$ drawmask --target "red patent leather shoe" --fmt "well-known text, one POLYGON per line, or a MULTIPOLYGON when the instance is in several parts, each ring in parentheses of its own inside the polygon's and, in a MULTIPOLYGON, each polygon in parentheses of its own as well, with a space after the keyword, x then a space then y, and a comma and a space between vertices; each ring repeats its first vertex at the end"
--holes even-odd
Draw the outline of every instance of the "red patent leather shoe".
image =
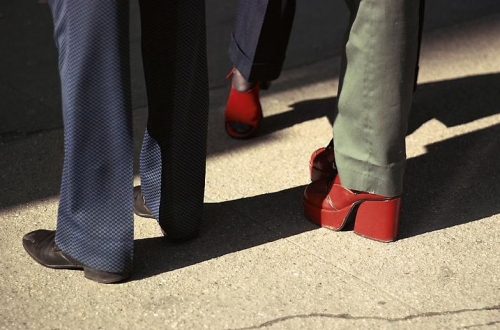
POLYGON ((325 148, 321 148, 313 152, 310 158, 309 165, 310 177, 311 181, 328 180, 336 174, 336 169, 334 155, 333 138, 325 148))
MULTIPOLYGON (((251 137, 258 127, 263 117, 259 96, 260 88, 260 82, 257 82, 255 86, 247 91, 241 92, 235 89, 233 84, 232 84, 225 112, 225 124, 226 132, 233 138, 243 139, 251 137)), ((226 78, 229 78, 233 76, 235 69, 233 69, 226 78)))
POLYGON ((303 206, 306 217, 313 222, 323 227, 337 231, 341 230, 349 221, 354 221, 354 232, 362 236, 375 240, 385 242, 390 242, 396 240, 399 218, 401 197, 389 197, 361 192, 353 191, 342 186, 338 174, 332 182, 325 180, 317 181, 313 182, 306 187, 303 198, 303 206))

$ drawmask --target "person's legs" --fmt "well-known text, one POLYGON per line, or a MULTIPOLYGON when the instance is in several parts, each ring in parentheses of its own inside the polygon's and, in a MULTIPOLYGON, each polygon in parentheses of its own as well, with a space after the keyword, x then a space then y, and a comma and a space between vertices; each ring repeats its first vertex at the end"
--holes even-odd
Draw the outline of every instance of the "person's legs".
POLYGON ((285 57, 294 17, 295 11, 295 0, 241 0, 238 9, 234 26, 229 52, 230 58, 237 69, 246 81, 268 81, 277 79, 280 74, 285 57))
POLYGON ((140 167, 142 190, 146 204, 170 239, 183 240, 196 236, 203 215, 208 115, 208 84, 206 50, 205 13, 205 0, 140 0, 142 24, 142 45, 149 109, 149 116, 141 153, 140 167))
POLYGON ((351 189, 388 196, 396 196, 402 194, 402 184, 406 157, 405 146, 405 137, 412 96, 417 54, 419 23, 419 0, 347 0, 349 6, 354 12, 354 17, 346 46, 346 57, 345 75, 342 80, 342 89, 339 96, 338 111, 334 124, 335 158, 339 174, 343 185, 351 189))
POLYGON ((295 11, 295 0, 241 0, 238 8, 229 51, 230 58, 234 65, 234 69, 231 73, 232 81, 231 91, 227 103, 225 115, 225 130, 232 138, 248 138, 255 132, 263 116, 259 96, 260 88, 269 87, 268 82, 278 78, 281 72, 292 27, 295 11))
MULTIPOLYGON (((316 179, 326 178, 336 172, 335 166, 333 163, 333 150, 331 147, 333 140, 331 140, 328 148, 321 148, 317 150, 311 155, 310 168, 312 182, 316 179)), ((350 11, 350 22, 344 38, 344 46, 342 51, 340 77, 338 95, 342 94, 341 93, 343 81, 345 74, 347 62, 345 46, 349 38, 351 29, 357 14, 357 6, 355 1, 346 1, 348 7, 350 11)), ((419 62, 422 38, 425 13, 425 0, 421 0, 419 6, 419 23, 418 44, 417 59, 415 67, 414 84, 413 91, 417 91, 417 82, 419 71, 419 62)))
POLYGON ((128 21, 128 1, 116 0, 103 1, 99 0, 73 1, 63 0, 49 0, 54 19, 56 43, 59 49, 59 65, 62 90, 65 152, 55 244, 66 255, 61 257, 57 249, 44 256, 40 254, 44 244, 54 245, 52 234, 43 231, 27 237, 25 247, 36 260, 49 267, 60 268, 73 264, 74 268, 82 269, 81 264, 85 265, 85 276, 91 276, 94 271, 112 273, 128 274, 132 266, 133 236, 132 186, 133 178, 133 151, 130 89, 128 21), (43 256, 59 258, 56 264, 44 263, 43 256), (41 242, 42 238, 48 242, 41 242))
MULTIPOLYGON (((385 242, 393 241, 397 235, 402 186, 406 158, 405 147, 405 138, 416 70, 418 36, 419 0, 346 0, 352 15, 342 66, 342 73, 338 96, 337 113, 334 124, 334 156, 336 168, 331 170, 331 178, 314 181, 304 191, 303 203, 305 215, 312 221, 326 228, 341 230, 349 220, 354 219, 354 232, 362 236, 385 242)), ((311 173, 323 177, 323 166, 318 166, 316 159, 328 164, 330 160, 313 153, 314 159, 310 162, 311 173)), ((326 155, 326 149, 320 151, 319 155, 326 155)))

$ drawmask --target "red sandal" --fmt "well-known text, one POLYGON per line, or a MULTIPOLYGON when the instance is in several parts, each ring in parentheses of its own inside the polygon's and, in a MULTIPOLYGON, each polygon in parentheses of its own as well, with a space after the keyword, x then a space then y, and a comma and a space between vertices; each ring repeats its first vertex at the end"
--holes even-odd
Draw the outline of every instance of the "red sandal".
POLYGON ((332 230, 339 231, 350 221, 354 221, 354 232, 364 237, 383 242, 390 242, 396 240, 398 225, 401 200, 401 196, 393 197, 389 197, 361 192, 353 191, 342 186, 338 175, 336 175, 333 181, 322 180, 313 182, 306 187, 303 198, 303 206, 306 217, 313 222, 321 226, 332 230))
MULTIPOLYGON (((259 98, 260 82, 257 82, 255 86, 247 91, 241 92, 235 89, 233 84, 231 85, 231 89, 225 111, 225 124, 226 132, 233 138, 243 139, 251 137, 255 132, 258 127, 263 116, 262 114, 262 110, 259 98), (240 123, 250 126, 249 130, 243 132, 239 132, 232 127, 231 128, 231 123, 240 123)), ((228 74, 227 78, 232 77, 236 69, 235 68, 228 74)))

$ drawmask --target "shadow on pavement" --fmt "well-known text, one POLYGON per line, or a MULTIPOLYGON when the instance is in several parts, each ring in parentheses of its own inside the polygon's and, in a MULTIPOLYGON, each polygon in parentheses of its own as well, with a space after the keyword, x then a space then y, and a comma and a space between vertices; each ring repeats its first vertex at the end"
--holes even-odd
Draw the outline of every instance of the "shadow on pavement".
MULTIPOLYGON (((499 113, 500 109, 500 95, 497 90, 500 85, 500 74, 488 74, 436 82, 419 85, 414 97, 408 128, 408 135, 418 129, 421 125, 434 118, 441 122, 447 127, 451 127, 467 123, 499 113)), ((333 126, 336 97, 302 101, 291 105, 292 110, 263 118, 262 127, 258 132, 258 138, 293 126, 308 121, 323 117, 327 117, 333 126)))
MULTIPOLYGON (((427 153, 409 160, 405 180, 405 188, 399 234, 399 239, 406 239, 419 235, 479 220, 500 213, 500 203, 498 199, 500 192, 500 159, 498 155, 500 148, 500 124, 491 127, 432 144, 427 146, 427 153)), ((180 245, 174 245, 161 238, 151 238, 143 239, 135 241, 137 269, 143 269, 133 279, 138 280, 274 241, 319 228, 306 220, 302 213, 301 198, 305 186, 301 186, 277 192, 238 200, 205 205, 205 219, 199 239, 180 245)), ((433 117, 439 118, 449 124, 459 124, 496 113, 496 107, 477 107, 482 103, 471 100, 456 103, 455 118, 435 113, 433 117)), ((422 100, 427 98, 426 90, 435 92, 439 95, 453 95, 454 86, 462 88, 469 84, 489 90, 488 84, 494 84, 499 75, 469 78, 423 86, 420 90, 422 100)), ((413 116, 411 125, 415 128, 426 119, 429 114, 423 111, 413 116)), ((485 103, 495 106, 495 98, 485 103)), ((441 103, 437 102, 432 105, 437 107, 441 103)), ((333 231, 330 235, 340 235, 333 231)))
POLYGON ((195 264, 228 254, 246 249, 316 229, 317 227, 303 218, 300 200, 304 187, 296 187, 275 193, 220 203, 213 203, 205 204, 204 219, 199 238, 183 244, 174 244, 162 237, 140 239, 135 241, 135 249, 134 256, 136 273, 132 280, 138 280, 195 264))
POLYGON ((500 213, 500 202, 498 198, 500 191, 500 158, 498 154, 500 150, 500 124, 491 127, 436 143, 427 146, 427 153, 421 156, 409 160, 406 168, 405 197, 403 203, 400 238, 407 238, 429 232, 475 221, 500 213))

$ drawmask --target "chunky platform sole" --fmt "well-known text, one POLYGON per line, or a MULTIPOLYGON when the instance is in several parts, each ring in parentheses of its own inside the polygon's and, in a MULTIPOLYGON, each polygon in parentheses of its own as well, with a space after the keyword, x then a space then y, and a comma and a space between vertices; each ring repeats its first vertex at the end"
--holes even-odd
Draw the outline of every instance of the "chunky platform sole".
POLYGON ((336 211, 319 208, 309 203, 303 198, 303 204, 305 216, 314 223, 320 226, 336 231, 341 231, 349 221, 354 221, 354 232, 359 235, 367 238, 382 242, 391 242, 396 240, 398 227, 401 200, 401 196, 384 200, 360 200, 342 209, 336 211))

